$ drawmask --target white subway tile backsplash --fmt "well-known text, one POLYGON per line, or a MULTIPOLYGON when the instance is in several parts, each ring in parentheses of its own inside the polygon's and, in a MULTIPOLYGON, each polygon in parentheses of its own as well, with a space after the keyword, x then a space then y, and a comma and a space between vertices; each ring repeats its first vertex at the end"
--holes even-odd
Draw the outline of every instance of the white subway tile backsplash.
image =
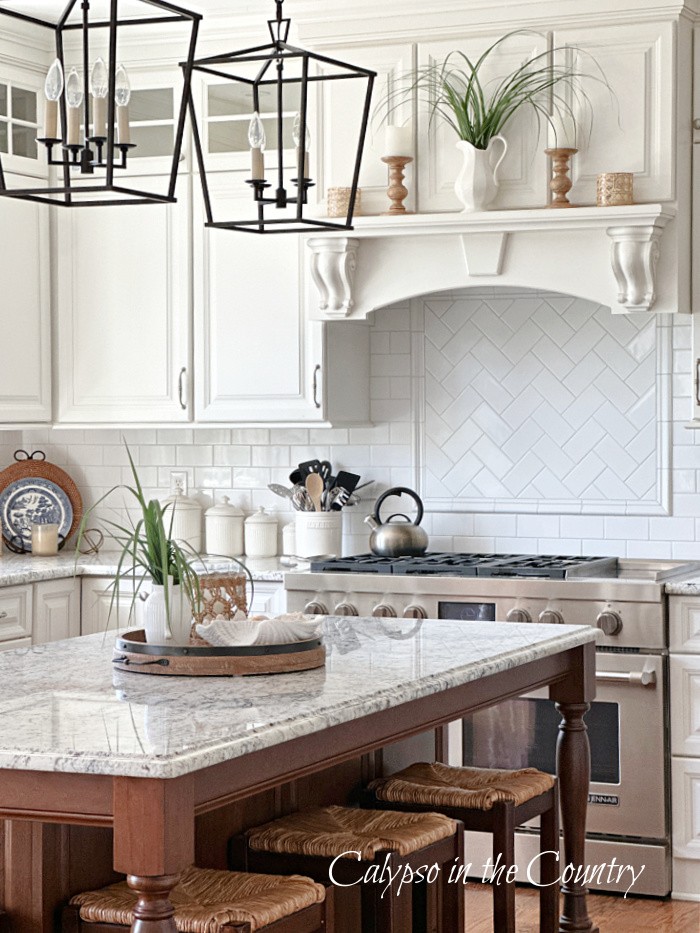
MULTIPOLYGON (((544 295, 503 298, 492 288, 462 296, 443 296, 421 303, 377 311, 371 324, 373 424, 346 428, 236 428, 50 429, 45 427, 0 433, 0 457, 7 464, 18 447, 45 449, 49 459, 65 467, 78 483, 88 506, 114 485, 132 482, 123 440, 127 441, 149 495, 168 496, 171 471, 187 472, 190 490, 206 505, 226 494, 247 513, 262 504, 278 515, 280 526, 294 518, 289 505, 266 489, 269 482, 287 483, 290 470, 301 460, 319 457, 377 483, 363 492, 363 502, 345 515, 345 546, 359 553, 368 550, 368 533, 363 521, 379 493, 390 485, 416 486, 416 454, 424 440, 433 471, 422 478, 428 506, 425 521, 433 549, 579 553, 700 559, 700 432, 685 428, 690 415, 690 327, 675 321, 656 325, 648 318, 627 320, 582 301, 544 295), (662 515, 655 481, 658 455, 666 441, 656 426, 656 370, 673 372, 674 421, 670 426, 670 455, 658 476, 670 475, 672 515, 662 515), (673 358, 654 360, 657 336, 668 326, 672 331, 673 358), (426 411, 412 410, 413 388, 427 393, 426 411), (475 487, 470 505, 457 497, 468 483, 475 487), (411 387, 411 340, 418 368, 411 387), (440 498, 442 512, 431 505, 431 497, 440 498), (431 340, 424 345, 423 319, 431 340), (652 502, 658 514, 646 514, 652 502)), ((124 497, 120 492, 98 507, 96 514, 121 519, 124 497)))

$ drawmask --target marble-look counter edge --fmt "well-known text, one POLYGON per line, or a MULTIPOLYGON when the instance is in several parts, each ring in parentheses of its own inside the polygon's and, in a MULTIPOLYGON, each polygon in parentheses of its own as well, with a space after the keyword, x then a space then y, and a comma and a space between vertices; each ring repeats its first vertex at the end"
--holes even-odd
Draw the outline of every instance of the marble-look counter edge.
MULTIPOLYGON (((0 558, 0 589, 10 586, 24 585, 77 576, 113 576, 117 568, 117 561, 114 554, 95 555, 78 555, 77 562, 75 552, 60 553, 55 557, 35 557, 24 555, 13 555, 3 554, 0 558)), ((247 560, 247 565, 255 582, 284 582, 284 574, 291 570, 298 572, 308 566, 303 564, 295 567, 283 567, 277 558, 247 560)))
POLYGON ((678 595, 695 596, 700 595, 700 577, 694 577, 690 579, 677 581, 669 581, 665 583, 665 593, 668 595, 678 595))
MULTIPOLYGON (((492 675, 595 641, 598 632, 589 626, 536 625, 511 624, 497 633, 516 646, 508 650, 499 637, 500 648, 494 647, 493 655, 466 662, 436 673, 406 680, 361 696, 354 702, 348 698, 319 710, 310 710, 298 717, 288 716, 282 721, 264 722, 259 729, 232 736, 222 736, 210 745, 167 755, 122 755, 112 752, 43 752, 37 748, 0 748, 0 769, 51 771, 137 777, 172 778, 206 768, 306 735, 338 725, 492 675), (552 636, 543 640, 543 632, 552 636)), ((87 651, 102 636, 88 636, 69 641, 76 650, 83 642, 87 651)), ((188 678, 186 688, 192 702, 196 704, 196 680, 188 678)), ((268 685, 277 678, 255 678, 257 683, 268 685)), ((377 623, 373 620, 356 619, 356 623, 377 623)), ((345 623, 349 620, 330 617, 330 621, 345 623)))

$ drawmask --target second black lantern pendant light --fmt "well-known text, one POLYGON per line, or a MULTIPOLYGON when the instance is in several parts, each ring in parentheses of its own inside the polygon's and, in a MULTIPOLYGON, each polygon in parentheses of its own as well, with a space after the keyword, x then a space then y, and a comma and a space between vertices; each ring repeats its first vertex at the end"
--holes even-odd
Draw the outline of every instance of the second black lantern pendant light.
POLYGON ((272 43, 231 53, 195 60, 193 71, 236 83, 240 92, 237 102, 246 101, 251 116, 248 129, 251 163, 250 177, 245 180, 250 189, 254 216, 239 219, 223 218, 210 189, 205 154, 194 102, 190 96, 190 112, 208 227, 258 233, 305 232, 315 229, 351 229, 365 138, 367 130, 375 72, 292 46, 288 41, 291 20, 282 15, 283 0, 276 0, 276 19, 267 21, 272 43), (309 190, 315 185, 310 152, 311 135, 309 125, 310 93, 323 83, 354 79, 367 82, 359 107, 359 131, 353 153, 347 215, 337 221, 308 215, 309 190))

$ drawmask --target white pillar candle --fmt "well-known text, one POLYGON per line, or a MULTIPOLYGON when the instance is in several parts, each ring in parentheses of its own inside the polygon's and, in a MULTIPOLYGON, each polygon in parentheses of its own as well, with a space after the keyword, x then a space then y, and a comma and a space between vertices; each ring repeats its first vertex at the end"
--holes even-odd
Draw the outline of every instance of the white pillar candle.
POLYGON ((58 139, 58 101, 46 99, 44 113, 44 138, 51 139, 58 139))
POLYGON ((68 124, 66 141, 68 145, 78 145, 80 141, 81 115, 81 107, 67 107, 68 124))
MULTIPOLYGON (((309 153, 307 149, 304 153, 303 166, 302 165, 303 174, 302 178, 310 179, 309 168, 309 153)), ((298 168, 300 161, 301 155, 301 151, 299 147, 296 147, 296 164, 298 168)))
POLYGON ((31 529, 31 544, 32 554, 36 556, 55 556, 58 552, 58 525, 54 523, 48 524, 32 524, 31 529))
POLYGON ((128 105, 117 106, 117 115, 118 137, 119 143, 126 144, 131 144, 129 113, 129 109, 128 105))
POLYGON ((97 97, 92 95, 93 111, 93 137, 106 137, 107 107, 107 99, 104 97, 97 97))
POLYGON ((577 132, 576 121, 573 114, 565 110, 555 110, 552 114, 551 132, 552 136, 552 147, 559 148, 577 148, 577 132))
POLYGON ((386 126, 384 153, 385 156, 410 156, 413 150, 413 142, 412 127, 409 125, 405 126, 386 126))
POLYGON ((263 150, 258 147, 251 147, 251 176, 252 180, 264 180, 265 176, 264 155, 263 150))

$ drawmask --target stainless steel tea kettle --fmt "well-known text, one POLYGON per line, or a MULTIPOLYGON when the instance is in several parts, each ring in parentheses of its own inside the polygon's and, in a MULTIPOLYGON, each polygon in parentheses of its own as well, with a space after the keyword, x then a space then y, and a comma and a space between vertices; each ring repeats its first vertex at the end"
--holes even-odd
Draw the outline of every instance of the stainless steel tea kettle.
POLYGON ((424 512, 423 503, 417 493, 406 487, 394 487, 382 494, 376 501, 373 515, 365 517, 365 522, 373 528, 369 543, 373 554, 384 557, 417 556, 424 554, 428 546, 428 535, 420 525, 424 512), (417 513, 413 521, 403 513, 392 514, 383 524, 380 514, 381 506, 388 497, 399 496, 406 494, 414 500, 417 506, 417 513))

